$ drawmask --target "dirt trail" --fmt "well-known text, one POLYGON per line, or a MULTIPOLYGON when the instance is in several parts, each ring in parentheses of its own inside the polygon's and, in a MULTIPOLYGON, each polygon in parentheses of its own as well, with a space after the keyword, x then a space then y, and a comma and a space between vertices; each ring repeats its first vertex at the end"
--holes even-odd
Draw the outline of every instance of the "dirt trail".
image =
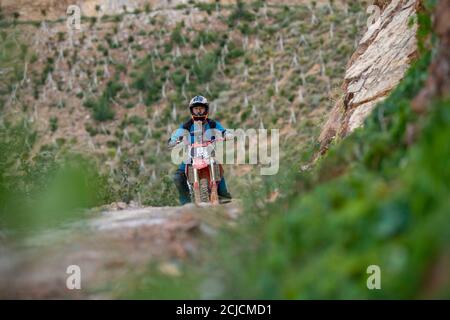
POLYGON ((138 272, 145 269, 150 263, 158 263, 162 272, 174 273, 178 271, 171 262, 185 260, 194 256, 199 252, 201 242, 216 234, 220 226, 233 225, 240 212, 238 202, 233 202, 222 206, 197 208, 193 205, 186 205, 182 207, 158 207, 128 208, 123 210, 98 212, 90 219, 68 226, 63 229, 45 232, 28 240, 19 246, 0 246, 0 299, 19 298, 60 298, 64 299, 83 298, 108 298, 106 288, 131 272, 138 272), (68 290, 65 282, 69 276, 66 272, 69 265, 78 265, 81 270, 81 290, 68 290))

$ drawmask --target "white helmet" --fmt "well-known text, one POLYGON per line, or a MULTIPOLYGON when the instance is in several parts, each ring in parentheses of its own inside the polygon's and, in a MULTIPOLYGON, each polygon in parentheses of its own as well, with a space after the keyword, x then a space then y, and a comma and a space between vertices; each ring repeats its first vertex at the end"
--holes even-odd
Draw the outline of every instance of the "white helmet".
POLYGON ((198 96, 193 97, 190 102, 189 105, 190 112, 193 119, 197 121, 202 120, 206 120, 209 110, 209 104, 208 100, 204 97, 200 95, 196 95, 198 96), (199 115, 194 115, 193 112, 193 107, 195 107, 196 106, 201 106, 205 107, 205 111, 203 114, 199 115))

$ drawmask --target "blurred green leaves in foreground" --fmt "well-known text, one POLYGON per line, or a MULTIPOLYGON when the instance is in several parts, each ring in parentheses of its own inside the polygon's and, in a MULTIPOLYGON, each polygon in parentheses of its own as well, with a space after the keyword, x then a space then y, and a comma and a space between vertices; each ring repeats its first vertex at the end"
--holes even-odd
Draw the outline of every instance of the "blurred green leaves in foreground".
POLYGON ((33 155, 32 151, 35 146, 36 133, 31 130, 31 125, 25 120, 13 124, 5 121, 0 127, 0 230, 20 234, 38 229, 55 227, 63 222, 80 217, 84 208, 90 208, 110 201, 113 194, 109 188, 106 176, 102 175, 95 161, 84 156, 67 152, 56 152, 57 148, 46 145, 33 155))

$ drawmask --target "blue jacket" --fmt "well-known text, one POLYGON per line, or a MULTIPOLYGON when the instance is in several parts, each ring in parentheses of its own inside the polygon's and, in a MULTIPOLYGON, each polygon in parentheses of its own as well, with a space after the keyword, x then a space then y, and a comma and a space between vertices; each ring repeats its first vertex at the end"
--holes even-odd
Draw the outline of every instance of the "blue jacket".
MULTIPOLYGON (((226 130, 219 122, 211 119, 207 119, 202 126, 204 137, 207 142, 219 137, 214 136, 214 131, 209 129, 214 129, 219 130, 223 137, 226 130)), ((194 142, 194 124, 192 120, 190 120, 185 123, 180 125, 180 127, 174 132, 168 142, 173 142, 183 136, 185 130, 189 130, 190 134, 190 143, 193 144, 194 142)), ((179 170, 185 170, 185 163, 183 162, 179 165, 179 170)))

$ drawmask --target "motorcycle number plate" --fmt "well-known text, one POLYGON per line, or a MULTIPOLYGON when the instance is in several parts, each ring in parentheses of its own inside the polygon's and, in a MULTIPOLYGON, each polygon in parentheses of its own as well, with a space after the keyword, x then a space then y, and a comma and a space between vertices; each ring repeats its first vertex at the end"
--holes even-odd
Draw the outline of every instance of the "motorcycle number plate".
POLYGON ((194 151, 194 157, 199 158, 204 158, 208 157, 208 151, 206 147, 196 147, 194 151))

